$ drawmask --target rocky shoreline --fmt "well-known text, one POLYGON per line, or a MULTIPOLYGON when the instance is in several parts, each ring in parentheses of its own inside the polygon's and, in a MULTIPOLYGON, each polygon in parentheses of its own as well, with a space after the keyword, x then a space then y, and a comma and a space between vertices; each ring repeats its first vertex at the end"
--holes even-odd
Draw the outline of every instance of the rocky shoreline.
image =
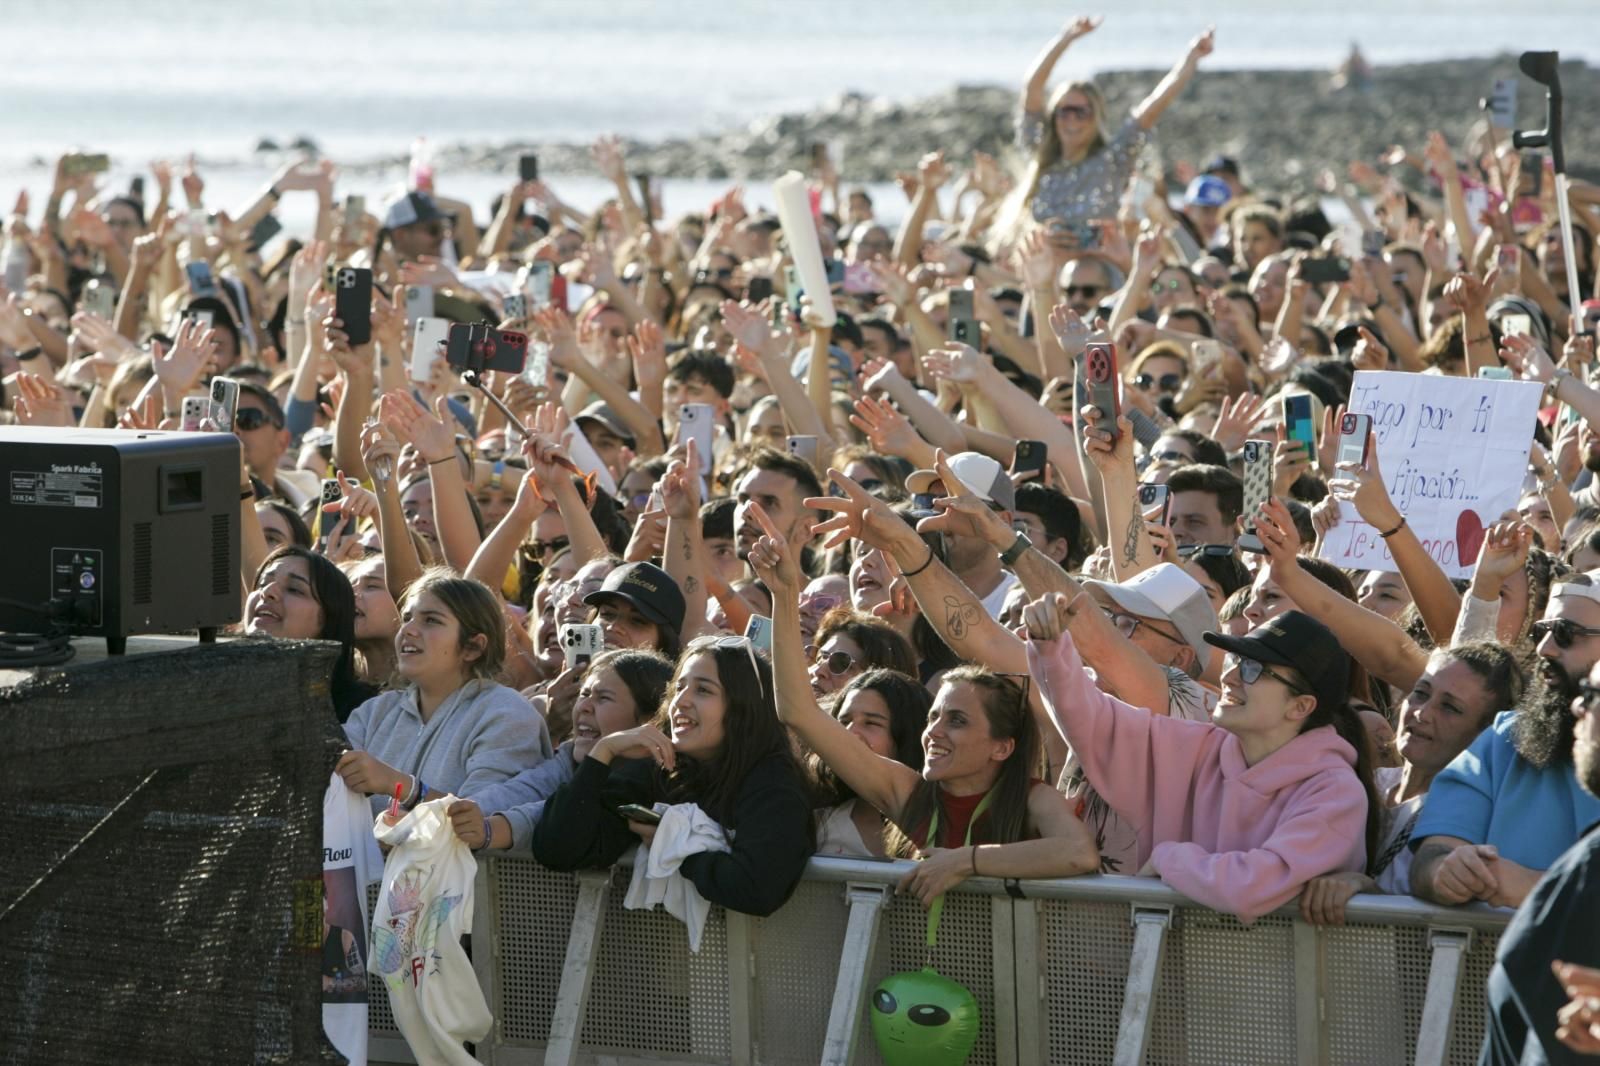
MULTIPOLYGON (((1335 91, 1326 70, 1203 70, 1159 123, 1156 149, 1169 175, 1179 160, 1199 165, 1218 152, 1238 158, 1251 185, 1270 190, 1307 191, 1317 170, 1330 165, 1341 172, 1350 159, 1373 160, 1391 144, 1399 142, 1418 154, 1429 129, 1440 128, 1455 145, 1479 116, 1478 103, 1497 78, 1518 77, 1515 55, 1375 67, 1364 85, 1335 91)), ((939 145, 958 160, 979 149, 1017 162, 1010 147, 1017 88, 971 85, 908 102, 843 93, 807 113, 772 116, 726 132, 627 143, 629 171, 671 177, 760 179, 807 166, 813 142, 833 142, 843 149, 845 182, 889 181, 897 170, 912 169, 921 154, 939 145)), ((1600 70, 1576 61, 1562 64, 1569 166, 1573 174, 1600 181, 1600 70)), ((514 172, 519 153, 538 151, 542 169, 550 174, 595 173, 585 144, 523 143, 440 146, 436 162, 443 167, 514 172)), ((1160 79, 1162 71, 1125 71, 1097 76, 1113 115, 1124 114, 1160 79)), ((1519 121, 1526 128, 1543 126, 1544 100, 1541 88, 1523 77, 1519 86, 1519 121)), ((373 167, 404 165, 403 157, 370 161, 373 167)))

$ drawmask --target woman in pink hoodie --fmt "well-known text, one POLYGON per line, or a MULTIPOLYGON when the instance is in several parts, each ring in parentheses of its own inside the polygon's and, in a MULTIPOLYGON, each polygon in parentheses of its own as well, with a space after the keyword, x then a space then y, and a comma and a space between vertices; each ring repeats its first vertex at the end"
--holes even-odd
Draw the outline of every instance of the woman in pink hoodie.
POLYGON ((1205 633, 1205 640, 1227 652, 1222 678, 1223 694, 1211 724, 1155 715, 1106 695, 1086 672, 1066 626, 1076 610, 1094 601, 1056 593, 1026 606, 1029 666, 1057 726, 1079 758, 1091 784, 1116 811, 1138 827, 1141 874, 1154 874, 1191 899, 1249 922, 1292 900, 1311 879, 1333 872, 1363 871, 1380 823, 1362 725, 1347 701, 1348 657, 1328 629, 1299 611, 1287 612, 1241 637, 1205 633))

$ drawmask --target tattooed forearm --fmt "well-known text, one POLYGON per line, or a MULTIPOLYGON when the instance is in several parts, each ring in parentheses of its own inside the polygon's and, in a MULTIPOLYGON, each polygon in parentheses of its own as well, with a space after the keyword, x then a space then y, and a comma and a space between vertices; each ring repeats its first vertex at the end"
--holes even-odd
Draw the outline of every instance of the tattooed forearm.
POLYGON ((1137 561, 1140 526, 1142 519, 1137 496, 1133 503, 1132 512, 1122 550, 1123 561, 1124 565, 1131 566, 1137 561))
POLYGON ((977 605, 954 596, 944 597, 946 630, 951 639, 958 640, 965 638, 971 625, 980 619, 980 609, 977 605))

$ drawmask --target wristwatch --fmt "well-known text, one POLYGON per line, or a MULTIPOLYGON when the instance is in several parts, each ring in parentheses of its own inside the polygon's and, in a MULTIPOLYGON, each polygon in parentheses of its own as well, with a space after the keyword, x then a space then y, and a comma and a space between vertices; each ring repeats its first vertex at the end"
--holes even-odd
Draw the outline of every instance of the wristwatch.
POLYGON ((1004 566, 1013 566, 1028 549, 1032 547, 1032 543, 1025 533, 1018 532, 1017 537, 1010 547, 1000 554, 1000 560, 1004 566))

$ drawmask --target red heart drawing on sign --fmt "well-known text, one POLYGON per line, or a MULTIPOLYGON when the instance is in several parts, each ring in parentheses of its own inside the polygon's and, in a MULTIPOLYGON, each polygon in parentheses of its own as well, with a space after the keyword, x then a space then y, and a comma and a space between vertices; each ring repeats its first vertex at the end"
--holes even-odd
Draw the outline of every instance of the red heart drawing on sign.
POLYGON ((1458 561, 1463 565, 1473 565, 1485 538, 1485 528, 1480 518, 1474 511, 1464 510, 1458 515, 1456 533, 1458 548, 1458 561))

